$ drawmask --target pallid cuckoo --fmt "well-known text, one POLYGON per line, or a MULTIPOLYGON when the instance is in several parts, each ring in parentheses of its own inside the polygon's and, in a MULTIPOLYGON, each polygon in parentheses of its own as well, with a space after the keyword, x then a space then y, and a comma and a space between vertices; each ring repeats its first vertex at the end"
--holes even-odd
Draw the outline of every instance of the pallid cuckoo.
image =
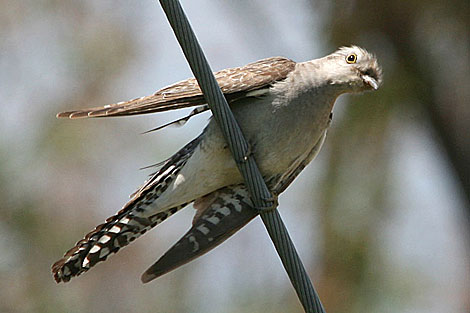
MULTIPOLYGON (((251 145, 250 149, 271 192, 277 197, 318 153, 324 141, 330 123, 333 106, 338 96, 344 93, 356 93, 379 88, 382 78, 381 70, 375 56, 356 46, 344 47, 325 57, 305 62, 298 63, 283 57, 274 57, 261 60, 242 67, 226 69, 214 74, 244 134, 251 145)), ((192 202, 196 211, 191 229, 163 256, 143 274, 142 281, 147 282, 207 252, 229 237, 257 215, 234 160, 215 121, 211 120, 202 133, 163 163, 162 167, 131 196, 131 200, 115 215, 89 233, 51 267, 56 282, 66 282, 97 264, 192 202)), ((164 88, 149 96, 105 106, 60 113, 56 116, 74 119, 132 115, 159 112, 188 107, 196 107, 190 114, 177 122, 185 121, 192 116, 209 109, 195 79, 189 79, 164 88)))

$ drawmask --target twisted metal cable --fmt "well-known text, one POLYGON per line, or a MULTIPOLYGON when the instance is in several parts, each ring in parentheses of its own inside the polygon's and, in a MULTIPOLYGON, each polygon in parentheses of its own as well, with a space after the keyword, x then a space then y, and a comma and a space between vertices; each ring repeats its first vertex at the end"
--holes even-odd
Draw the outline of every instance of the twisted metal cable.
POLYGON ((277 209, 265 209, 274 206, 273 199, 253 158, 249 153, 248 145, 235 119, 207 61, 187 18, 178 0, 159 0, 178 41, 218 125, 219 125, 242 175, 255 207, 260 210, 260 215, 299 298, 306 313, 325 313, 324 309, 318 296, 295 249, 294 245, 282 220, 277 209))

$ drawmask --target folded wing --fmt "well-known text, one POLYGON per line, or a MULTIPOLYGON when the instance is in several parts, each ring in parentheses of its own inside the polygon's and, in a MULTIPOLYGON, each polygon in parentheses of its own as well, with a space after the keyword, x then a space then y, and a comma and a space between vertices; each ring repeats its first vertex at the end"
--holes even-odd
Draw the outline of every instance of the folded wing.
MULTIPOLYGON (((151 113, 159 112, 201 105, 206 102, 195 78, 191 78, 160 89, 152 95, 114 104, 78 110, 69 111, 58 113, 57 117, 74 119, 79 118, 121 116, 151 113)), ((246 93, 255 90, 264 88, 277 81, 285 79, 289 72, 293 70, 296 63, 289 59, 282 57, 271 57, 254 62, 241 67, 227 69, 214 73, 217 81, 228 100, 244 97, 246 93)))

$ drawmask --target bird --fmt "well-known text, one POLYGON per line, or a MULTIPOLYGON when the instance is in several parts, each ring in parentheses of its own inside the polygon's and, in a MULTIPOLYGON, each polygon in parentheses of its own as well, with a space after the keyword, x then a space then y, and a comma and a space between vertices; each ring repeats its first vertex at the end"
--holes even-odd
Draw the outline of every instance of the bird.
MULTIPOLYGON (((52 273, 57 283, 64 282, 87 271, 177 212, 192 203, 196 212, 191 226, 185 235, 142 275, 141 280, 146 283, 204 254, 224 241, 258 215, 242 177, 215 120, 210 119, 203 132, 162 163, 159 169, 135 192, 121 210, 91 231, 60 259, 52 265, 52 273)), ((249 144, 251 153, 258 165, 261 173, 274 198, 283 192, 319 152, 325 140, 332 118, 333 105, 338 97, 343 94, 377 90, 382 85, 382 71, 375 55, 357 46, 341 47, 327 56, 303 62, 297 62, 284 57, 270 57, 239 67, 226 69, 213 73, 249 144)), ((162 88, 152 95, 110 105, 58 113, 56 117, 73 119, 110 117, 154 113, 190 107, 195 107, 189 115, 154 130, 176 123, 182 124, 192 117, 210 109, 194 77, 162 88)))

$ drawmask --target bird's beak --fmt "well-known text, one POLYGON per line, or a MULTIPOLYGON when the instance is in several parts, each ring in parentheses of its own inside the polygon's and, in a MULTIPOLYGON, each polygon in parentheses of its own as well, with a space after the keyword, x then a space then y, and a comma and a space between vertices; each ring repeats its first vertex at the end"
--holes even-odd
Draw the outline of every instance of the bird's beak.
POLYGON ((368 75, 362 75, 361 78, 363 79, 364 83, 368 85, 374 89, 375 90, 377 90, 379 88, 379 84, 378 84, 377 80, 372 77, 368 75))

